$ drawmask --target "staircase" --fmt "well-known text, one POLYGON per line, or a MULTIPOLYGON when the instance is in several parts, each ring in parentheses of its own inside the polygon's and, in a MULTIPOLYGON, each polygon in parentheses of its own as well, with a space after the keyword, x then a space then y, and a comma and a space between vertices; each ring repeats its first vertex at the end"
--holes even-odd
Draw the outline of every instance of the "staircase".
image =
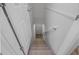
POLYGON ((33 41, 29 51, 29 55, 52 55, 52 52, 51 51, 43 39, 41 34, 37 34, 36 37, 35 41, 34 39, 33 41))
POLYGON ((78 47, 70 54, 73 55, 79 55, 79 47, 78 47))

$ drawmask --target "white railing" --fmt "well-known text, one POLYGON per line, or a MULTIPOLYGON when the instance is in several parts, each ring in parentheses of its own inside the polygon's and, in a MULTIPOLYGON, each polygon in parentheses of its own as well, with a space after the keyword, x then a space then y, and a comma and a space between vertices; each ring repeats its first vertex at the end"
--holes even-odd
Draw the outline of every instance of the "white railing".
POLYGON ((49 29, 45 30, 45 33, 47 33, 51 31, 53 32, 56 31, 59 26, 57 25, 55 26, 51 26, 49 29))

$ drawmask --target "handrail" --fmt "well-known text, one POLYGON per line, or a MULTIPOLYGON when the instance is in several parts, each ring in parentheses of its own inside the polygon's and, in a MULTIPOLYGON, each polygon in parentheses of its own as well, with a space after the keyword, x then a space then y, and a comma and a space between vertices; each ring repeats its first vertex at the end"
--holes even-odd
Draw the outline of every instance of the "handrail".
MULTIPOLYGON (((64 16, 73 20, 74 21, 75 19, 75 21, 79 19, 79 15, 77 15, 74 17, 67 14, 63 12, 59 11, 55 9, 46 7, 46 9, 51 10, 49 11, 54 11, 56 13, 64 16)), ((51 27, 47 30, 45 31, 46 33, 52 30, 55 31, 57 28, 53 26, 51 27)))
POLYGON ((16 33, 11 22, 6 10, 5 5, 5 3, 1 3, 0 6, 1 8, 2 6, 2 9, 5 15, 10 26, 16 39, 19 45, 20 49, 23 53, 25 56, 25 53, 23 49, 23 46, 22 46, 16 33))
MULTIPOLYGON (((47 30, 44 32, 46 33, 52 30, 55 31, 56 31, 58 26, 52 26, 47 30)), ((75 19, 76 22, 79 18, 79 15, 77 15, 75 19)))
POLYGON ((51 32, 49 31, 53 30, 51 31, 56 31, 57 29, 57 27, 55 26, 50 27, 47 31, 46 29, 45 33, 51 32))

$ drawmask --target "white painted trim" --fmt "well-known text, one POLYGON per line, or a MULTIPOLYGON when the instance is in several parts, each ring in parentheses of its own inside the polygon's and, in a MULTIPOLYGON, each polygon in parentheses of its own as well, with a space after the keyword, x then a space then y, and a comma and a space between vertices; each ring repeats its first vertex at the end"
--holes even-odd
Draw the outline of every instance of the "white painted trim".
POLYGON ((45 41, 45 26, 46 25, 42 24, 42 30, 43 38, 45 41))
POLYGON ((35 32, 36 25, 34 23, 33 28, 33 37, 35 40, 36 36, 36 30, 35 32))
POLYGON ((72 15, 70 15, 67 13, 61 11, 54 8, 52 8, 46 7, 45 9, 56 13, 60 15, 65 16, 65 17, 70 19, 71 20, 75 20, 76 16, 72 15))

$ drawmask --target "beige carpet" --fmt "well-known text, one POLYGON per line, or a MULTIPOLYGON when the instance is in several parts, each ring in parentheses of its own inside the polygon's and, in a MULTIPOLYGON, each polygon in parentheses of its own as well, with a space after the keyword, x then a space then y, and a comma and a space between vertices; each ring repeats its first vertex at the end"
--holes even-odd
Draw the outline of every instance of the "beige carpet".
POLYGON ((50 50, 45 42, 42 38, 39 37, 35 39, 32 43, 31 47, 29 51, 29 55, 52 55, 52 54, 51 50, 50 50))

